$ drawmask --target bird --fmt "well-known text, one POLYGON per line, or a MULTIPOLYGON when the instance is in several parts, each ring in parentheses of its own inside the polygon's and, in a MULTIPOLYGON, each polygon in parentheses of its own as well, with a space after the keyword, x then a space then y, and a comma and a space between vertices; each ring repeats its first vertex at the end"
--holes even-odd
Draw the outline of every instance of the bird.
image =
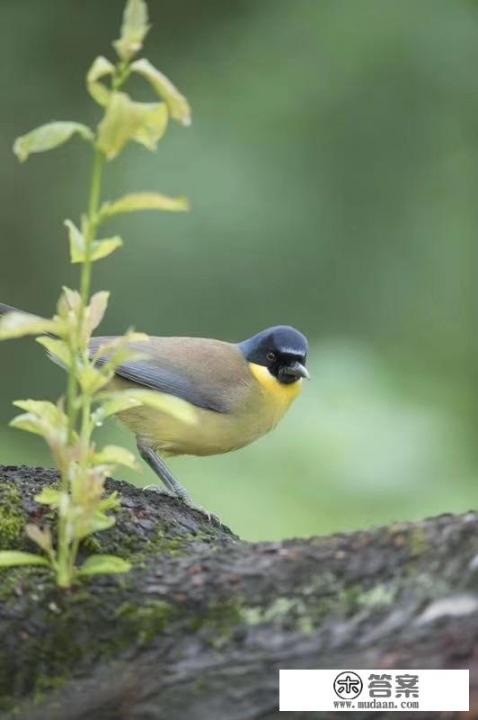
MULTIPOLYGON (((301 392, 303 380, 311 378, 306 367, 309 349, 307 337, 295 328, 283 324, 260 331, 248 339, 235 343, 215 339, 192 337, 149 337, 147 341, 129 342, 127 347, 134 352, 136 358, 125 362, 117 368, 110 384, 112 390, 148 389, 183 399, 194 408, 196 419, 194 424, 147 405, 134 406, 118 413, 118 418, 135 436, 139 454, 159 478, 170 494, 195 507, 188 492, 172 473, 164 458, 181 455, 206 456, 231 452, 247 445, 274 429, 301 392)), ((115 341, 115 337, 93 337, 89 345, 92 357, 101 347, 115 341)), ((0 315, 14 309, 0 303, 0 315)))

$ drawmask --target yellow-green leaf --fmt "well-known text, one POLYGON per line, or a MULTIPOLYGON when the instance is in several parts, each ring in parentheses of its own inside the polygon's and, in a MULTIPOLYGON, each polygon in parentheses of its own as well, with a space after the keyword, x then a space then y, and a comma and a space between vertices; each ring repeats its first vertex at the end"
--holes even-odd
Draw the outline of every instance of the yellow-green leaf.
POLYGON ((48 354, 58 361, 61 366, 68 368, 71 363, 71 356, 69 346, 63 341, 46 336, 36 337, 36 341, 48 350, 48 354))
POLYGON ((155 91, 167 104, 171 116, 185 127, 191 125, 191 109, 187 100, 167 77, 156 68, 146 59, 141 59, 136 61, 131 65, 131 69, 146 79, 151 85, 155 91))
POLYGON ((113 202, 105 203, 100 210, 100 218, 102 221, 110 218, 115 215, 140 211, 155 210, 175 212, 185 211, 189 211, 189 203, 186 197, 173 198, 154 192, 142 192, 129 194, 113 202))
POLYGON ((114 74, 115 69, 113 64, 103 56, 99 56, 94 61, 89 70, 86 78, 88 91, 95 101, 102 106, 106 106, 108 103, 110 95, 110 91, 100 80, 106 76, 110 76, 114 74))
POLYGON ((11 567, 29 565, 35 565, 48 566, 49 564, 48 560, 44 557, 31 553, 16 551, 0 551, 0 568, 4 568, 11 567))
POLYGON ((102 388, 108 383, 110 378, 106 376, 97 369, 88 363, 87 365, 80 370, 78 374, 78 377, 81 388, 85 394, 92 395, 102 388))
POLYGON ((131 568, 131 563, 113 555, 93 555, 88 558, 78 570, 79 575, 113 574, 128 572, 131 568))
POLYGON ((77 538, 82 539, 94 533, 102 531, 111 528, 115 523, 115 517, 106 515, 102 512, 98 511, 84 523, 80 523, 75 532, 77 538))
POLYGON ((107 445, 100 451, 94 454, 93 461, 95 465, 113 465, 118 464, 132 469, 136 469, 136 459, 134 454, 122 447, 113 445, 107 445))
POLYGON ((39 494, 34 497, 35 501, 41 504, 48 505, 56 509, 59 505, 61 500, 61 492, 53 487, 45 487, 39 494))
POLYGON ((112 377, 118 367, 126 362, 144 359, 145 355, 138 348, 130 347, 128 343, 127 336, 115 340, 107 341, 99 347, 93 356, 93 360, 101 365, 103 371, 112 377))
POLYGON ((106 291, 99 291, 92 296, 87 312, 88 318, 88 323, 89 331, 91 332, 96 329, 103 319, 108 303, 110 293, 106 291))
POLYGON ((61 334, 63 328, 59 320, 43 318, 42 317, 18 311, 11 311, 0 317, 0 340, 10 339, 22 337, 28 335, 37 335, 45 333, 61 334))
POLYGON ((39 419, 30 414, 27 413, 18 415, 12 419, 9 423, 11 427, 35 434, 45 437, 48 429, 39 420, 39 419))
POLYGON ((197 415, 192 405, 184 400, 180 398, 164 393, 152 390, 132 389, 115 393, 115 395, 127 397, 140 402, 144 405, 166 413, 187 424, 194 424, 197 420, 197 415))
POLYGON ((103 401, 100 406, 93 414, 93 419, 96 424, 101 424, 103 420, 110 416, 141 405, 143 404, 140 400, 124 396, 120 393, 116 396, 113 392, 110 397, 111 399, 103 401))
MULTIPOLYGON (((68 228, 70 247, 70 259, 73 264, 86 262, 87 257, 86 240, 84 234, 76 227, 72 221, 66 219, 65 224, 68 228)), ((123 241, 118 235, 113 237, 94 241, 91 245, 90 250, 90 255, 89 259, 93 262, 105 258, 123 245, 123 241)))
POLYGON ((51 531, 47 528, 43 530, 38 526, 30 523, 25 526, 25 531, 28 537, 37 544, 45 551, 48 553, 51 553, 53 549, 51 531))
MULTIPOLYGON (((69 323, 79 317, 79 314, 81 310, 81 296, 78 291, 72 290, 64 285, 57 306, 57 311, 60 318, 64 321, 69 323)), ((71 222, 70 220, 65 222, 71 222)))
MULTIPOLYGON (((138 353, 137 349, 130 349, 129 347, 130 343, 136 343, 149 342, 151 337, 146 334, 129 330, 124 335, 106 339, 103 343, 96 348, 94 355, 95 360, 102 359, 108 361, 118 353, 122 354, 126 352, 133 354, 137 354, 138 353)), ((127 357, 131 357, 129 353, 127 357)))
POLYGON ((32 400, 22 400, 14 401, 14 405, 19 408, 37 415, 44 418, 50 422, 59 424, 67 422, 67 417, 61 408, 49 401, 44 401, 32 400))
POLYGON ((110 160, 116 157, 123 149, 127 143, 132 140, 142 144, 152 151, 156 149, 157 142, 163 135, 167 127, 168 115, 167 106, 163 103, 141 103, 132 101, 126 93, 120 92, 113 92, 104 117, 98 128, 98 139, 97 144, 99 148, 106 156, 110 160))
POLYGON ((14 405, 26 411, 25 413, 14 418, 10 423, 10 426, 43 436, 50 445, 60 444, 66 441, 68 426, 68 419, 62 409, 48 401, 41 401, 28 400, 24 401, 14 401, 14 405))
POLYGON ((105 512, 109 510, 118 510, 121 506, 121 501, 119 493, 115 491, 108 496, 99 501, 98 508, 101 512, 105 512))
POLYGON ((145 0, 128 0, 124 12, 120 38, 113 43, 115 49, 121 59, 128 61, 142 48, 144 39, 150 27, 148 23, 148 12, 145 0))
POLYGON ((92 141, 94 137, 92 131, 86 126, 80 123, 65 121, 52 122, 39 127, 24 135, 16 139, 13 148, 14 152, 21 162, 26 161, 30 154, 48 151, 57 147, 65 143, 76 133, 85 140, 92 141))
POLYGON ((64 223, 68 230, 68 234, 70 246, 70 259, 72 263, 77 263, 84 262, 86 242, 83 234, 72 221, 67 219, 64 223))
POLYGON ((113 237, 104 239, 93 242, 91 253, 91 261, 96 261, 104 258, 108 256, 123 245, 123 242, 120 236, 115 236, 113 237))

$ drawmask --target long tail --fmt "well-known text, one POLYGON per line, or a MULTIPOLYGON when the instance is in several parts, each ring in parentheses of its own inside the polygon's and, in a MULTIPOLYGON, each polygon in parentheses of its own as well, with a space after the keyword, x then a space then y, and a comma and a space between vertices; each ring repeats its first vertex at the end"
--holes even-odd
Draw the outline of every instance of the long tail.
POLYGON ((1 303, 0 304, 0 316, 8 313, 13 311, 17 311, 17 308, 1 303))
MULTIPOLYGON (((1 303, 0 304, 0 318, 5 315, 11 312, 19 312, 18 308, 1 303)), ((47 353, 51 360, 56 364, 64 368, 64 364, 63 366, 60 361, 59 363, 58 358, 57 358, 52 355, 47 351, 47 353)), ((53 337, 55 336, 50 335, 53 337)))

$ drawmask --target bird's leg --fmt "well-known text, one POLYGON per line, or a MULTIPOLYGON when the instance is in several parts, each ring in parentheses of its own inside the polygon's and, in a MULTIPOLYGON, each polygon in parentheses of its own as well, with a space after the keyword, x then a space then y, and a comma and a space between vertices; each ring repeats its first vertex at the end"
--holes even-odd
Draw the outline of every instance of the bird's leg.
POLYGON ((137 444, 138 450, 141 456, 161 480, 171 494, 181 499, 188 505, 192 504, 191 498, 184 488, 174 477, 163 459, 151 448, 138 441, 137 444))
MULTIPOLYGON (((165 485, 167 489, 167 494, 171 494, 180 499, 189 507, 200 512, 206 516, 210 522, 216 525, 221 525, 220 521, 218 517, 199 506, 195 505, 187 492, 184 488, 174 477, 163 459, 150 447, 142 443, 138 440, 137 444, 138 450, 141 456, 165 485)), ((153 489, 162 492, 157 486, 149 486, 153 489)))

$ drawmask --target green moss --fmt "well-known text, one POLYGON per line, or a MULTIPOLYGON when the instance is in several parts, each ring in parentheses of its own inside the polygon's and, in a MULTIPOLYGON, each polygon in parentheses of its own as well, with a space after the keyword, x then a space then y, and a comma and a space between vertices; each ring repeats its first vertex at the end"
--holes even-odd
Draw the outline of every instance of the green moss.
POLYGON ((339 593, 337 605, 341 605, 344 612, 348 615, 355 612, 361 608, 370 607, 387 607, 394 599, 396 594, 395 590, 383 584, 377 584, 370 588, 365 589, 359 584, 355 584, 346 588, 339 593))
POLYGON ((137 642, 141 645, 148 644, 174 620, 178 618, 178 612, 176 608, 167 602, 155 600, 147 603, 146 605, 140 606, 130 603, 123 603, 117 610, 116 615, 125 625, 124 634, 128 637, 133 636, 137 638, 137 642))
POLYGON ((99 552, 113 552, 130 561, 137 567, 152 557, 163 555, 175 558, 183 557, 189 555, 193 546, 201 543, 212 544, 215 540, 215 535, 206 532, 172 535, 170 529, 165 530, 159 527, 156 533, 153 537, 145 539, 139 548, 136 537, 122 536, 119 543, 108 549, 101 543, 102 536, 95 536, 100 539, 100 548, 94 551, 99 552))
POLYGON ((69 675, 47 676, 39 675, 36 680, 35 693, 33 697, 33 701, 36 705, 42 703, 48 695, 50 691, 62 689, 61 688, 66 684, 69 679, 69 675))
POLYGON ((410 554, 415 557, 421 555, 429 549, 429 543, 425 529, 421 527, 416 527, 410 531, 409 540, 410 554))
POLYGON ((363 607, 384 607, 390 605, 395 598, 396 590, 383 584, 379 584, 360 594, 358 600, 358 604, 363 607))
POLYGON ((41 568, 29 566, 23 566, 4 569, 0 570, 0 603, 16 602, 18 598, 18 594, 23 592, 23 586, 37 583, 40 578, 49 576, 50 571, 41 568))
POLYGON ((173 557, 178 557, 187 554, 188 549, 195 538, 192 535, 178 536, 171 538, 166 535, 161 528, 159 528, 155 539, 151 540, 151 545, 156 549, 159 554, 167 554, 173 557))
POLYGON ((18 489, 13 485, 9 483, 2 483, 0 486, 0 550, 18 548, 20 539, 23 534, 26 521, 26 516, 23 508, 21 495, 18 489))
POLYGON ((103 552, 102 544, 99 539, 96 535, 87 535, 82 541, 82 547, 88 551, 88 553, 99 553, 103 552))
POLYGON ((228 642, 239 627, 250 627, 263 624, 277 624, 308 635, 313 632, 320 622, 321 617, 327 612, 328 606, 322 610, 315 608, 309 608, 302 597, 283 597, 275 599, 268 607, 247 605, 239 601, 232 602, 216 603, 208 607, 207 611, 199 616, 195 616, 191 626, 192 631, 211 631, 210 641, 213 646, 219 648, 228 642))
MULTIPOLYGON (((179 623, 188 629, 198 626, 196 607, 185 607, 145 596, 137 598, 134 572, 114 579, 123 601, 111 604, 111 588, 99 582, 96 591, 87 583, 75 586, 67 595, 58 591, 51 572, 22 566, 0 574, 0 601, 20 617, 26 604, 32 617, 38 617, 38 623, 48 626, 48 634, 31 632, 19 648, 15 676, 15 690, 12 691, 12 667, 9 657, 11 646, 0 647, 0 710, 11 709, 17 695, 28 693, 39 702, 52 690, 67 681, 73 671, 101 658, 106 661, 117 657, 124 649, 147 645, 179 623), (100 651, 89 641, 98 631, 102 637, 100 651), (51 612, 55 617, 51 622, 42 616, 51 612)), ((204 545, 208 550, 215 548, 217 533, 212 530, 197 533, 174 527, 153 528, 143 533, 125 532, 121 521, 108 531, 89 538, 83 545, 82 553, 109 552, 131 559, 136 567, 145 564, 162 555, 174 558, 185 556, 204 545)), ((10 484, 0 484, 0 546, 21 549, 27 541, 23 531, 27 516, 23 509, 20 491, 10 484)), ((199 625, 212 630, 211 635, 226 640, 235 626, 244 621, 238 609, 230 606, 206 609, 199 625)))
POLYGON ((192 632, 204 631, 210 635, 210 644, 218 650, 230 640, 236 628, 244 622, 242 607, 240 603, 225 601, 225 602, 212 604, 208 607, 206 612, 201 615, 197 615, 192 619, 191 628, 192 632))

